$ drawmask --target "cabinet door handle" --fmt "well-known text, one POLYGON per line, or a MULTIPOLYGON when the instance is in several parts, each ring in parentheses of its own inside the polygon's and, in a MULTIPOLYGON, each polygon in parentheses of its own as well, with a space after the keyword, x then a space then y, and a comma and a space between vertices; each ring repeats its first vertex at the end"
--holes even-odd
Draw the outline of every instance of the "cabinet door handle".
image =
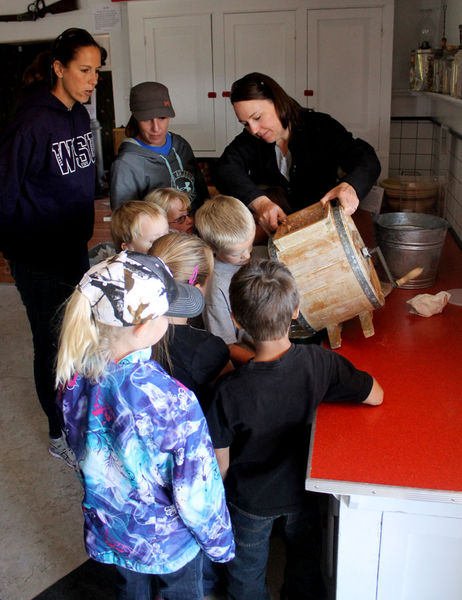
POLYGON ((216 98, 217 95, 216 92, 208 92, 208 98, 216 98))
POLYGON ((314 95, 314 91, 313 90, 305 89, 304 92, 304 96, 312 96, 314 95))
POLYGON ((230 97, 230 91, 223 91, 222 93, 222 97, 226 97, 224 98, 230 97))

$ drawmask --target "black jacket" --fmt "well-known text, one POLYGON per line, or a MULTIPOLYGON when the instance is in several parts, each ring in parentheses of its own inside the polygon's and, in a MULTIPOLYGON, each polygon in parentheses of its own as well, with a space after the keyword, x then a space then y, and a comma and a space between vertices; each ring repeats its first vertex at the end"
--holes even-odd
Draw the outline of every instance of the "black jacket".
POLYGON ((292 160, 289 183, 281 173, 277 166, 274 143, 268 143, 253 136, 245 130, 228 145, 216 166, 216 185, 221 193, 235 196, 247 205, 257 197, 264 194, 259 186, 279 186, 286 190, 289 203, 294 211, 299 210, 318 201, 339 182, 339 167, 346 174, 340 178, 354 187, 360 200, 366 195, 379 176, 380 164, 373 148, 367 143, 359 138, 355 139, 341 124, 327 114, 310 111, 304 109, 302 113, 302 125, 293 130, 289 144, 292 160))

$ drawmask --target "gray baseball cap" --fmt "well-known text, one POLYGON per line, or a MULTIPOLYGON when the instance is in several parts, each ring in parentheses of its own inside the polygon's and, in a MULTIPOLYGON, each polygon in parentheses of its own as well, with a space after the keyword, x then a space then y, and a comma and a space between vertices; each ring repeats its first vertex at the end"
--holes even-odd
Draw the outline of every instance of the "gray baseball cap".
POLYGON ((130 109, 136 120, 141 121, 149 120, 154 118, 167 117, 175 117, 175 113, 172 106, 168 89, 165 85, 157 82, 143 82, 131 88, 130 95, 130 109))

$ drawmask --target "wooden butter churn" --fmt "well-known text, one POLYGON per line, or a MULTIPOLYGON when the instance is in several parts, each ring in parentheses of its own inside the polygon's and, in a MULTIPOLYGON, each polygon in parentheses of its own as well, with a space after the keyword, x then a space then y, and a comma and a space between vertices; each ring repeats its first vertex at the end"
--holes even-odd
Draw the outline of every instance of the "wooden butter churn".
POLYGON ((384 305, 384 297, 381 286, 369 253, 351 217, 346 217, 339 206, 333 206, 329 203, 324 207, 319 202, 288 216, 286 223, 280 225, 269 243, 270 255, 286 265, 292 273, 297 283, 301 299, 299 323, 312 335, 326 327, 331 348, 341 347, 341 327, 343 322, 359 315, 364 337, 371 337, 374 333, 371 311, 384 305))

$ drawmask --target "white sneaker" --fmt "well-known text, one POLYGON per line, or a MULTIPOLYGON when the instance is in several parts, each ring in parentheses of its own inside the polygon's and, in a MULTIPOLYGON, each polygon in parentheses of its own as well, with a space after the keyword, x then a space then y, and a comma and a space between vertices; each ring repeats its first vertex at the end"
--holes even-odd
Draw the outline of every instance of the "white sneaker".
POLYGON ((67 465, 74 469, 77 469, 77 465, 74 453, 68 446, 63 436, 57 438, 50 438, 49 451, 52 456, 59 458, 65 461, 67 465))

